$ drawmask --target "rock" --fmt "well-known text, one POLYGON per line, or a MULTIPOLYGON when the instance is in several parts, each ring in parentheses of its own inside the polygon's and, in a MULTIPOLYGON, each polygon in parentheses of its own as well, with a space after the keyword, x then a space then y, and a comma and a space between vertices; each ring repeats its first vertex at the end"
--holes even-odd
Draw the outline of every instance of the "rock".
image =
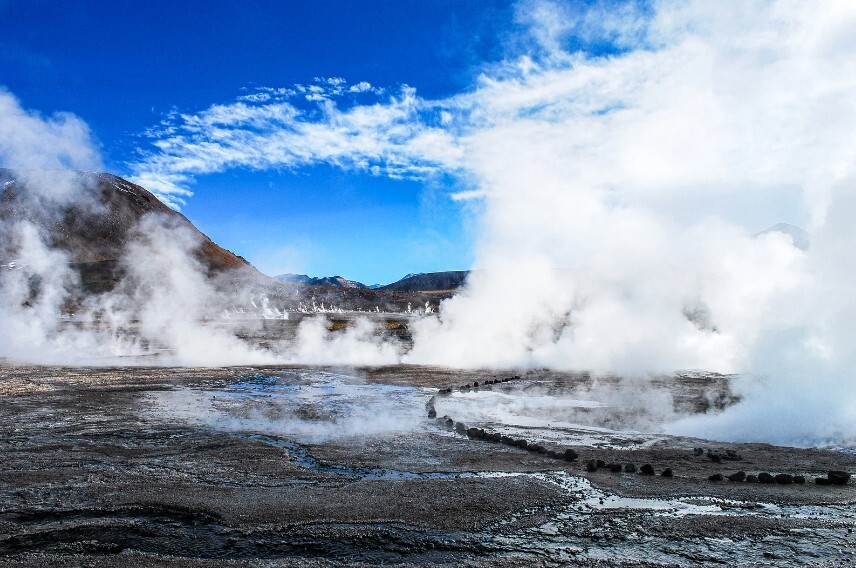
POLYGON ((501 435, 500 440, 501 443, 508 445, 515 445, 515 440, 505 435, 501 435))
POLYGON ((608 467, 610 471, 614 473, 618 473, 622 471, 622 467, 620 463, 610 463, 608 467))
POLYGON ((484 439, 484 430, 479 429, 474 427, 469 427, 466 432, 468 437, 475 439, 484 439))
POLYGON ((479 382, 475 381, 477 382, 474 382, 472 386, 475 388, 478 388, 479 386, 479 382))
POLYGON ((722 461, 722 457, 718 454, 712 453, 708 453, 708 458, 712 461, 716 463, 720 463, 722 461))
POLYGON ((650 464, 643 464, 640 469, 640 473, 647 475, 654 475, 655 473, 653 466, 650 464))
POLYGON ((833 470, 828 472, 827 477, 831 484, 838 485, 846 485, 851 475, 845 471, 833 470))
POLYGON ((562 456, 560 453, 554 450, 549 450, 547 453, 548 456, 552 458, 561 458, 562 456))
POLYGON ((597 462, 594 460, 589 460, 586 465, 586 471, 590 472, 594 472, 598 470, 597 462))
POLYGON ((528 447, 528 442, 524 439, 519 439, 515 441, 515 445, 520 448, 523 449, 527 449, 528 447))
POLYGON ((746 476, 745 481, 748 483, 754 483, 758 482, 758 480, 757 476, 753 474, 750 474, 746 476))
POLYGON ((793 482, 796 484, 805 484, 806 480, 805 476, 800 475, 797 475, 793 476, 793 482))
POLYGON ((789 474, 782 473, 775 475, 774 479, 776 483, 781 484, 789 484, 793 483, 793 476, 789 474))
POLYGON ((735 482, 743 482, 746 478, 747 477, 745 472, 743 471, 739 471, 737 472, 732 474, 728 476, 728 480, 735 482))
POLYGON ((831 485, 830 479, 822 477, 817 477, 814 482, 818 485, 831 485))
POLYGON ((437 414, 435 409, 434 406, 430 406, 428 410, 428 417, 431 418, 436 418, 437 414))
POLYGON ((625 465, 624 470, 625 472, 630 473, 634 473, 636 472, 636 468, 635 464, 631 463, 629 463, 625 465))
POLYGON ((445 425, 450 429, 454 427, 454 421, 451 417, 447 417, 445 421, 445 425))
POLYGON ((602 460, 598 459, 597 461, 596 459, 596 463, 598 467, 598 468, 602 468, 606 466, 606 463, 602 460))
POLYGON ((775 480, 774 476, 769 473, 766 472, 762 472, 758 474, 758 481, 761 483, 765 483, 770 484, 775 482, 775 480))
POLYGON ((718 473, 716 474, 711 475, 707 478, 711 481, 722 481, 724 478, 722 474, 718 473))
POLYGON ((467 427, 464 423, 458 422, 456 422, 454 427, 456 432, 460 434, 466 434, 467 432, 467 427))
POLYGON ((670 478, 674 476, 673 471, 671 468, 665 468, 661 474, 662 477, 666 477, 670 478))
POLYGON ((573 461, 577 459, 578 459, 579 455, 575 450, 569 448, 564 450, 563 459, 567 461, 573 461))
POLYGON ((695 456, 700 456, 704 454, 704 449, 700 447, 696 447, 693 451, 695 456))

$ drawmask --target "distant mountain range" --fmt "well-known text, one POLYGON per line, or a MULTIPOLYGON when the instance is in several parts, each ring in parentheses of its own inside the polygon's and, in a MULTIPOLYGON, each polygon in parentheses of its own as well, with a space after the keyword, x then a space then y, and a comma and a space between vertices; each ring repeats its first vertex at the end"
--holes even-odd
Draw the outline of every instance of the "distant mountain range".
MULTIPOLYGON (((411 306, 435 305, 451 294, 467 273, 411 274, 396 283, 385 286, 370 286, 338 276, 317 278, 292 274, 272 278, 261 273, 244 259, 213 242, 180 213, 170 208, 144 188, 112 174, 61 170, 20 170, 0 169, 0 270, 12 270, 17 256, 15 245, 2 230, 18 221, 26 221, 35 226, 49 248, 65 252, 67 261, 80 277, 67 308, 72 311, 90 296, 113 291, 126 275, 128 246, 146 237, 140 228, 143 219, 153 215, 166 219, 168 226, 184 228, 196 237, 197 245, 192 252, 214 289, 221 293, 219 297, 228 307, 241 313, 257 310, 259 305, 269 305, 289 311, 312 311, 354 310, 403 314, 411 306), (443 278, 455 274, 464 276, 443 278), (55 200, 64 194, 67 198, 55 200)), ((160 266, 171 258, 168 250, 152 250, 147 257, 135 260, 160 266)))
POLYGON ((464 285, 470 271, 444 271, 429 273, 412 273, 393 283, 384 285, 368 285, 339 276, 321 277, 313 277, 301 274, 288 273, 273 277, 280 282, 313 286, 323 286, 358 289, 370 289, 384 291, 407 292, 443 292, 456 290, 464 285))
POLYGON ((277 280, 284 283, 291 283, 318 286, 329 286, 345 288, 354 288, 358 289, 371 288, 362 283, 346 279, 340 276, 320 277, 313 277, 303 274, 286 273, 273 277, 277 280))

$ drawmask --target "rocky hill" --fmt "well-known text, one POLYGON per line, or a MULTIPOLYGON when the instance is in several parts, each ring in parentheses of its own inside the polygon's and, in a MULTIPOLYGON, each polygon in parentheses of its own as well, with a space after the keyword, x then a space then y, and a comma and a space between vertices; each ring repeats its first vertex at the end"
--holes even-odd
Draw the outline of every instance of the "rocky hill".
POLYGON ((297 274, 287 273, 273 277, 277 280, 284 283, 289 283, 302 284, 314 286, 327 286, 345 288, 353 288, 360 289, 369 288, 365 284, 347 279, 341 276, 323 277, 313 277, 303 274, 297 274))
MULTIPOLYGON (((112 290, 124 278, 122 256, 132 241, 140 238, 140 221, 149 214, 157 214, 168 220, 171 225, 184 228, 196 237, 198 245, 192 253, 206 271, 212 286, 221 291, 224 303, 239 311, 251 312, 260 308, 260 301, 284 311, 344 310, 377 311, 405 313, 410 305, 415 309, 429 303, 435 306, 445 295, 418 292, 416 287, 370 289, 363 284, 340 277, 313 278, 303 275, 282 275, 278 280, 262 274, 244 259, 213 242, 180 213, 170 208, 144 188, 112 174, 60 170, 54 171, 25 171, 0 169, 0 267, 14 262, 16 253, 9 234, 2 232, 21 220, 28 221, 38 228, 47 246, 67 253, 71 265, 79 272, 82 286, 80 300, 87 294, 98 294, 112 290)), ((167 262, 155 251, 151 260, 155 262, 167 262)))
MULTIPOLYGON (((195 235, 200 243, 194 254, 211 276, 239 270, 248 277, 267 278, 250 265, 247 261, 213 242, 180 213, 165 205, 146 189, 112 174, 65 171, 31 172, 0 169, 0 220, 8 225, 15 220, 27 220, 41 229, 49 247, 67 252, 71 262, 79 269, 85 287, 102 290, 107 289, 120 277, 118 263, 141 219, 148 214, 158 214, 195 235)), ((11 253, 0 250, 0 257, 11 253)))
POLYGON ((445 271, 441 272, 410 274, 398 281, 380 288, 382 290, 410 292, 423 291, 454 291, 461 287, 465 284, 470 271, 445 271))

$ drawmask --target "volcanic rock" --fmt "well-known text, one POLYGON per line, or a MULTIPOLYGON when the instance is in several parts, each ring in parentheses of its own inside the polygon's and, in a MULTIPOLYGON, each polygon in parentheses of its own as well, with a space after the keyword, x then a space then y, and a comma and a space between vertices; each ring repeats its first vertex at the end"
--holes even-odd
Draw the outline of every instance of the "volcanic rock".
POLYGON ((838 485, 845 485, 848 481, 851 475, 845 471, 832 470, 834 471, 829 471, 827 477, 831 484, 838 485))
POLYGON ((789 474, 782 473, 775 475, 774 479, 776 483, 781 484, 789 484, 793 483, 793 476, 789 474))
POLYGON ((745 472, 743 471, 739 471, 737 472, 732 474, 728 476, 728 480, 735 482, 743 482, 746 478, 747 477, 745 472))

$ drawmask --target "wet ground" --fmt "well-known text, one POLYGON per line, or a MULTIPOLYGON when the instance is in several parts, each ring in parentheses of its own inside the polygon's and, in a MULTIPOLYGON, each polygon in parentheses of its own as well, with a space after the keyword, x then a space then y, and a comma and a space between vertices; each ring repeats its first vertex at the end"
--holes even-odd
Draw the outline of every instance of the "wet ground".
POLYGON ((477 372, 402 366, 369 369, 265 368, 180 369, 146 368, 72 369, 6 365, 0 371, 0 566, 46 566, 258 565, 271 566, 396 565, 541 566, 855 565, 856 557, 856 484, 818 485, 814 480, 832 470, 856 471, 855 454, 838 451, 710 442, 658 434, 656 425, 672 413, 711 412, 733 403, 728 377, 698 374, 664 378, 644 384, 578 374, 477 372), (739 472, 802 475, 805 484, 754 483, 708 480, 710 475, 739 472), (579 455, 574 461, 565 459, 567 449, 579 455), (621 464, 621 472, 610 472, 609 464, 621 464), (645 463, 655 474, 639 473, 645 463), (506 437, 493 442, 486 434, 506 437))

